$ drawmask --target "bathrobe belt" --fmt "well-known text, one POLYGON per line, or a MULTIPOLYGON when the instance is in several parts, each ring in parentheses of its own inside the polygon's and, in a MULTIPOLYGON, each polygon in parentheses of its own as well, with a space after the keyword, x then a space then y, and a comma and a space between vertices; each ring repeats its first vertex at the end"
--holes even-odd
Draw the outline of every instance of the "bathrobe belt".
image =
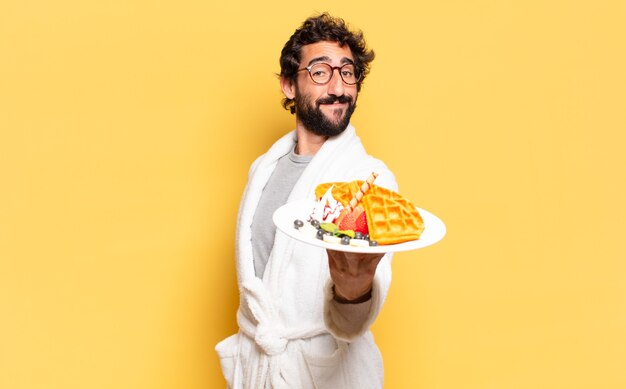
POLYGON ((262 388, 268 375, 273 388, 287 387, 285 381, 289 377, 297 374, 297 367, 288 366, 295 361, 291 358, 280 358, 281 363, 279 365, 279 356, 286 350, 288 342, 294 340, 311 338, 329 332, 324 326, 317 327, 285 328, 280 322, 280 317, 266 288, 262 281, 256 277, 241 284, 241 293, 252 318, 248 317, 240 307, 237 313, 237 321, 241 332, 254 341, 263 351, 262 359, 256 379, 258 383, 262 388))

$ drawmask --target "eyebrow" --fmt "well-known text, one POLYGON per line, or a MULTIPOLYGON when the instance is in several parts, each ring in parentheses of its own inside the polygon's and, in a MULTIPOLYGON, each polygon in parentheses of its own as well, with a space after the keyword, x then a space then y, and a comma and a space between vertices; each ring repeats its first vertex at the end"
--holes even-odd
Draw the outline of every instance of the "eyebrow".
MULTIPOLYGON (((329 62, 332 60, 327 56, 321 56, 312 59, 308 62, 307 66, 310 66, 315 63, 322 62, 329 62)), ((343 57, 340 61, 341 64, 352 63, 353 65, 354 61, 352 59, 345 57, 343 57)))

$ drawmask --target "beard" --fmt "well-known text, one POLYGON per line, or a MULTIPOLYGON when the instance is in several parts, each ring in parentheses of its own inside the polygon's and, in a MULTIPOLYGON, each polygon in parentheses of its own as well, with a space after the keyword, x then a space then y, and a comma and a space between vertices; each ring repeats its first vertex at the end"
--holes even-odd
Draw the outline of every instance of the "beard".
POLYGON ((294 100, 297 118, 307 130, 316 135, 328 137, 332 137, 340 134, 345 130, 356 107, 352 97, 348 95, 336 96, 331 95, 323 98, 319 98, 313 103, 309 97, 301 95, 297 89, 294 100), (320 109, 320 104, 331 104, 336 102, 349 104, 342 118, 341 115, 341 109, 336 109, 332 111, 334 121, 328 118, 320 109))

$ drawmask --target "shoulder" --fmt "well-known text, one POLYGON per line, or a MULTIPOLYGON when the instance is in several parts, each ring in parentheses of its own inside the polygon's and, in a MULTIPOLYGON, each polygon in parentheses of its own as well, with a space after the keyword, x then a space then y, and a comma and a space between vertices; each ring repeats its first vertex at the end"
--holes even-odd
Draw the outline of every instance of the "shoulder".
POLYGON ((367 155, 364 161, 365 161, 364 166, 359 168, 358 174, 359 179, 365 179, 373 172, 377 173, 378 175, 376 179, 375 184, 379 186, 384 187, 393 191, 398 191, 398 186, 395 175, 382 160, 376 158, 369 155, 367 155))
POLYGON ((275 164, 277 160, 294 148, 296 139, 295 130, 293 130, 285 134, 274 143, 267 151, 256 158, 251 165, 249 171, 249 177, 253 175, 261 165, 270 165, 275 164))
POLYGON ((395 175, 383 161, 370 155, 363 153, 359 158, 354 157, 349 160, 343 159, 337 162, 334 170, 326 177, 326 181, 346 182, 356 180, 366 180, 373 172, 378 175, 376 179, 375 184, 393 191, 398 191, 398 187, 395 175))
POLYGON ((365 180, 373 171, 379 175, 375 182, 377 185, 397 192, 398 188, 395 175, 383 161, 369 154, 357 134, 355 129, 350 125, 346 131, 346 137, 350 139, 348 148, 351 151, 343 150, 340 158, 347 172, 347 176, 343 181, 350 181, 355 179, 365 180))
POLYGON ((265 154, 262 154, 255 159, 250 166, 248 173, 249 178, 250 177, 253 176, 258 166, 263 158, 265 154))

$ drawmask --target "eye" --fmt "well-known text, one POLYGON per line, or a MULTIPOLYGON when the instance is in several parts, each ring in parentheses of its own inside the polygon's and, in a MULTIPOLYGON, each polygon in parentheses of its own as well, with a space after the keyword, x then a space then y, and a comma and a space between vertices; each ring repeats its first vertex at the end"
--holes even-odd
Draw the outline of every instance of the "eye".
POLYGON ((325 80, 325 79, 330 77, 332 70, 328 64, 323 63, 319 63, 314 65, 310 68, 310 73, 313 78, 317 80, 325 80))
POLYGON ((355 66, 352 64, 345 64, 341 69, 341 75, 343 79, 350 82, 356 78, 355 71, 355 66))

